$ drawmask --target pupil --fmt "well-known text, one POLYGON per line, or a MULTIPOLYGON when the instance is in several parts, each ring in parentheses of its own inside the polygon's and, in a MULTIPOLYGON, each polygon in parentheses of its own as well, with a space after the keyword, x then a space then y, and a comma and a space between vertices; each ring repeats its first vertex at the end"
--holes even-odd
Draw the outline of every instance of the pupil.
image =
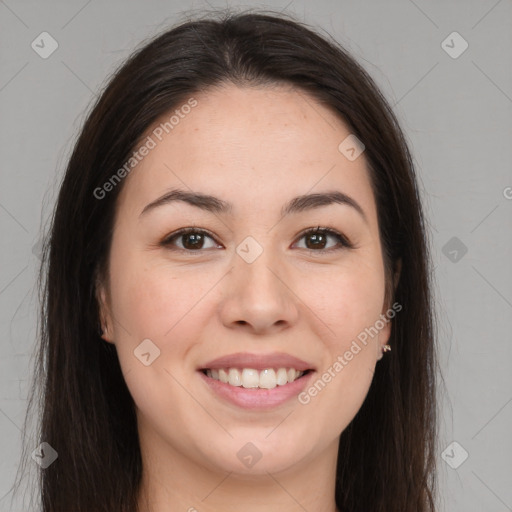
POLYGON ((192 244, 188 244, 188 242, 184 242, 183 244, 185 248, 190 249, 195 249, 200 248, 202 240, 202 234, 186 234, 182 236, 184 236, 184 240, 192 240, 192 244))
MULTIPOLYGON (((322 246, 322 242, 320 239, 325 236, 322 234, 311 234, 313 235, 309 235, 308 240, 313 240, 313 248, 318 248, 321 244, 322 246)), ((325 239, 323 241, 325 244, 325 239)), ((308 248, 312 248, 310 247, 308 246, 308 248)))

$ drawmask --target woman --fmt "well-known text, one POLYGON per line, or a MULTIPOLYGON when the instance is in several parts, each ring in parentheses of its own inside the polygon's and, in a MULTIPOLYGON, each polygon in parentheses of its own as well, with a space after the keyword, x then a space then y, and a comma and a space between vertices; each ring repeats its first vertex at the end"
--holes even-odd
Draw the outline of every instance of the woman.
POLYGON ((428 249, 421 205, 412 159, 394 114, 370 77, 336 42, 325 39, 298 21, 267 13, 221 14, 217 18, 197 19, 173 28, 142 47, 117 71, 92 110, 77 141, 60 190, 42 267, 44 302, 37 378, 42 390, 39 449, 55 450, 57 457, 40 473, 43 512, 214 510, 427 512, 434 510, 436 421, 434 336, 428 249))

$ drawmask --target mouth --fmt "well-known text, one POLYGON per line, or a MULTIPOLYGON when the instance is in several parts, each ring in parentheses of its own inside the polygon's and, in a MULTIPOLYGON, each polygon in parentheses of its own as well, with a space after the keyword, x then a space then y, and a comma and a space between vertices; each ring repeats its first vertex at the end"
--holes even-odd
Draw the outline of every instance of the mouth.
POLYGON ((285 353, 276 353, 267 355, 245 354, 240 353, 222 357, 206 363, 197 369, 197 372, 213 396, 238 407, 249 409, 267 409, 281 405, 295 397, 304 389, 317 371, 312 364, 285 353))

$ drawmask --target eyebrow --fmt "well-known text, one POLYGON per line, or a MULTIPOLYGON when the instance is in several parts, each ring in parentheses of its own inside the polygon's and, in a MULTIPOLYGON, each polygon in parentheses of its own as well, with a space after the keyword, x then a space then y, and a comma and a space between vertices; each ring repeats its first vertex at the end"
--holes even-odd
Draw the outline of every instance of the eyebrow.
MULTIPOLYGON (((139 216, 139 218, 150 211, 164 205, 177 201, 181 201, 208 212, 215 214, 232 214, 233 205, 232 204, 214 196, 197 192, 192 192, 180 189, 172 189, 154 201, 145 206, 139 216)), ((367 224, 368 220, 362 207, 351 197, 337 190, 333 190, 325 192, 309 194, 298 196, 290 200, 281 210, 281 218, 291 214, 294 214, 332 204, 340 204, 349 206, 356 210, 362 217, 367 224)))

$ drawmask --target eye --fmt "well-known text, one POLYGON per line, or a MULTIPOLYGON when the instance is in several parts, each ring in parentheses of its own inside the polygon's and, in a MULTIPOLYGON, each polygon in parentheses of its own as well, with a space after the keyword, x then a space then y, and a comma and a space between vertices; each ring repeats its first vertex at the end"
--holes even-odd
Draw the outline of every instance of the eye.
POLYGON ((329 252, 339 250, 345 248, 352 248, 353 246, 346 237, 334 229, 326 228, 321 228, 320 226, 314 229, 309 229, 300 235, 300 240, 305 239, 307 240, 306 247, 300 247, 313 252, 329 252), (329 238, 336 240, 338 244, 328 248, 325 247, 329 238))
MULTIPOLYGON (((214 242, 214 239, 207 231, 196 228, 183 228, 173 234, 162 241, 160 244, 167 248, 174 249, 175 240, 181 241, 182 245, 177 246, 178 250, 190 252, 199 251, 205 248, 205 240, 208 238, 214 242)), ((206 248, 214 248, 219 246, 214 243, 209 247, 206 248)))
MULTIPOLYGON (((198 228, 189 227, 181 229, 164 239, 160 245, 172 250, 177 250, 188 253, 201 252, 201 249, 209 249, 223 247, 216 243, 214 238, 208 231, 198 228), (210 239, 212 242, 209 247, 205 246, 205 239, 210 239)), ((300 247, 312 252, 317 252, 324 253, 343 249, 344 248, 353 248, 353 246, 346 237, 334 229, 319 227, 313 229, 309 229, 301 233, 299 240, 306 239, 306 247, 300 247), (334 239, 336 243, 331 247, 325 248, 329 239, 334 239)))

